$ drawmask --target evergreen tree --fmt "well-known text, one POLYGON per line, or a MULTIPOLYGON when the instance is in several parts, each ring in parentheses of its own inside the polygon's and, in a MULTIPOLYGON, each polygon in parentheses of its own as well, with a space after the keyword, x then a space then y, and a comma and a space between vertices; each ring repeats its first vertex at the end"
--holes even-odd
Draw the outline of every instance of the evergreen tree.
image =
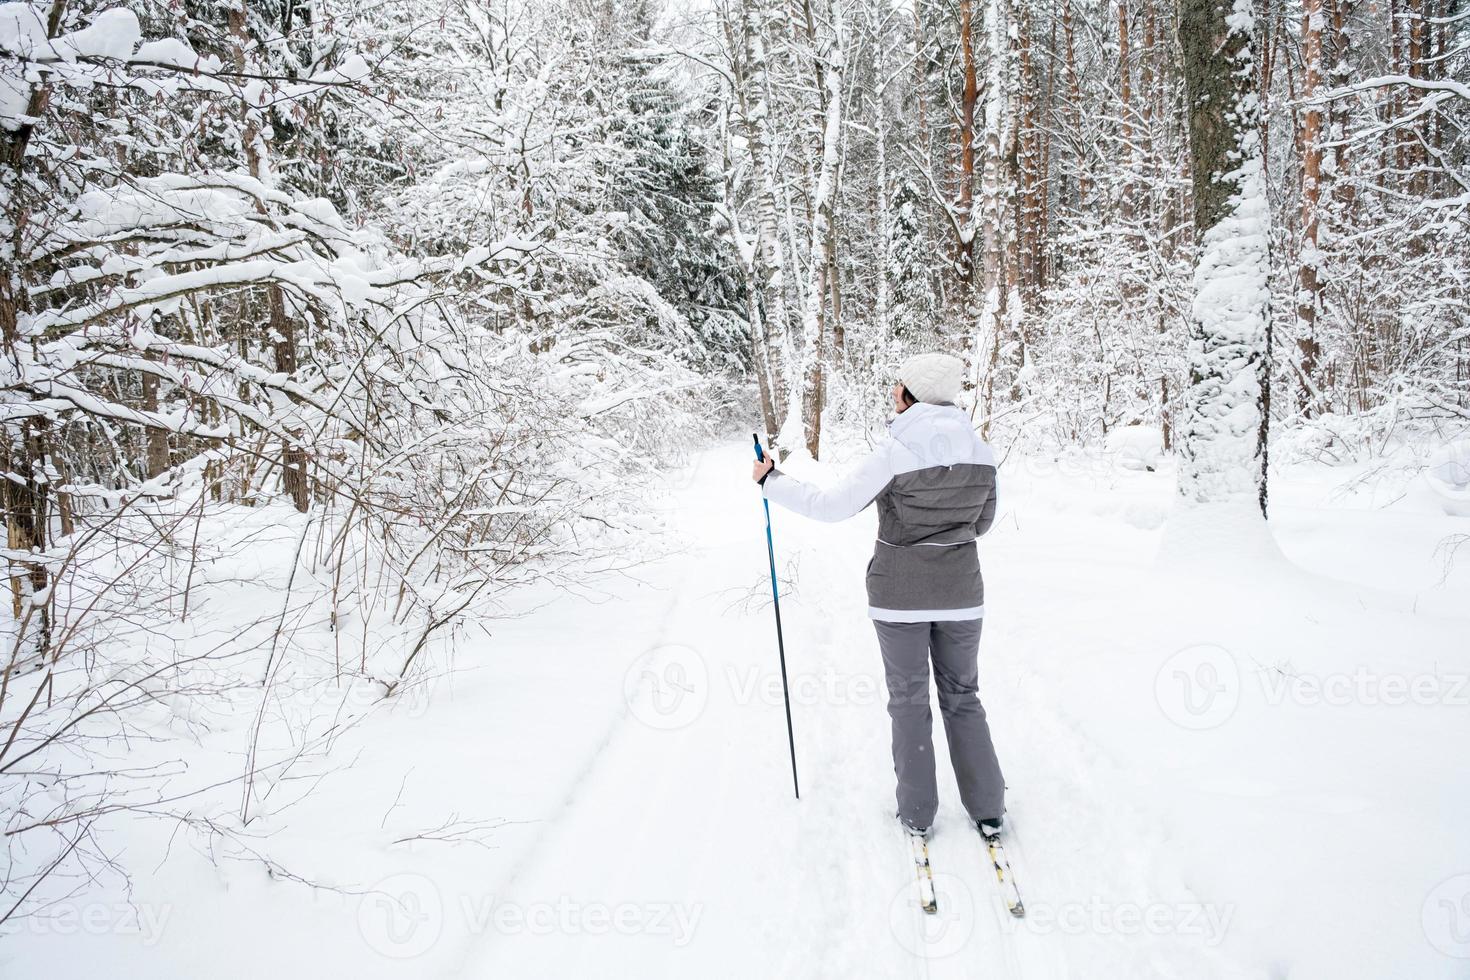
POLYGON ((627 215, 617 235, 618 254, 628 270, 652 284, 689 322, 701 342, 690 353, 694 361, 744 362, 748 357, 746 328, 742 314, 746 301, 731 246, 714 232, 715 209, 721 194, 720 176, 712 166, 711 109, 701 101, 692 101, 671 82, 666 58, 631 49, 617 59, 617 75, 610 89, 620 94, 611 140, 624 149, 618 169, 611 176, 614 209, 627 215))

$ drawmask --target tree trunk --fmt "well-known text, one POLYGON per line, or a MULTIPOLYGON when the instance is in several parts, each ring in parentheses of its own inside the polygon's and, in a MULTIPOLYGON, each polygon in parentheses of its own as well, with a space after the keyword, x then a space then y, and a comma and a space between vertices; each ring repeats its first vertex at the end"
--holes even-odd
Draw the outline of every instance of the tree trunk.
POLYGON ((825 101, 820 162, 811 200, 812 219, 809 256, 809 281, 803 314, 800 393, 793 400, 792 412, 800 404, 802 434, 807 450, 814 459, 819 458, 824 386, 824 370, 828 355, 826 323, 826 305, 830 295, 828 276, 835 263, 835 241, 832 233, 835 219, 836 182, 841 156, 844 63, 842 47, 840 6, 834 1, 830 10, 833 35, 823 51, 814 52, 816 81, 825 101))
POLYGON ((973 197, 975 178, 975 154, 974 117, 978 94, 978 83, 973 42, 973 0, 959 0, 960 31, 963 71, 963 87, 960 108, 958 170, 956 177, 956 223, 959 228, 959 238, 956 244, 955 262, 962 295, 967 295, 973 282, 974 261, 973 197))
MULTIPOLYGON (((271 327, 276 340, 274 347, 275 370, 289 376, 297 370, 297 357, 294 319, 286 313, 283 293, 279 287, 273 285, 268 288, 271 327)), ((300 428, 291 430, 292 439, 284 443, 282 453, 282 486, 299 512, 306 513, 311 505, 307 469, 308 463, 306 450, 296 439, 302 435, 300 428)))
POLYGON ((1019 149, 1018 166, 1020 213, 1017 225, 1019 276, 1019 289, 1027 311, 1032 308, 1040 289, 1041 236, 1043 171, 1042 166, 1041 128, 1038 122, 1039 85, 1033 51, 1030 18, 1023 8, 1019 23, 1020 78, 1018 144, 1019 149))
POLYGON ((1078 175, 1077 196, 1077 208, 1080 213, 1087 210, 1091 195, 1090 169, 1085 158, 1085 144, 1083 140, 1083 109, 1075 50, 1073 19, 1070 0, 1063 0, 1062 21, 1065 44, 1065 69, 1067 77, 1068 93, 1072 111, 1071 126, 1077 150, 1075 163, 1078 175))
MULTIPOLYGON (((24 121, 13 130, 0 127, 0 240, 9 259, 0 266, 0 355, 10 362, 8 367, 18 381, 26 378, 28 358, 21 333, 21 317, 30 310, 25 229, 30 216, 27 198, 33 192, 27 171, 28 149, 50 101, 50 86, 30 79, 16 79, 10 97, 25 93, 24 121)), ((5 511, 7 546, 13 551, 25 552, 45 549, 50 515, 48 483, 44 469, 47 462, 46 421, 34 418, 4 424, 0 453, 0 463, 12 477, 4 480, 0 495, 5 511)), ((52 581, 45 564, 14 562, 21 572, 10 577, 13 616, 18 622, 23 616, 25 599, 43 594, 52 581)), ((50 604, 42 604, 33 620, 34 653, 43 657, 50 651, 50 604)), ((47 37, 57 37, 66 8, 65 0, 54 0, 47 14, 47 37)))
POLYGON ((1149 234, 1157 231, 1158 217, 1156 182, 1161 174, 1157 165, 1154 129, 1160 114, 1156 113, 1157 90, 1154 66, 1157 38, 1155 0, 1144 0, 1144 33, 1141 54, 1137 59, 1139 68, 1140 108, 1139 113, 1142 122, 1140 139, 1142 152, 1139 168, 1144 196, 1147 203, 1145 218, 1149 234))
POLYGON ((1128 13, 1126 0, 1117 0, 1118 64, 1119 86, 1119 129, 1121 158, 1125 161, 1125 174, 1120 191, 1120 214, 1125 223, 1132 221, 1133 210, 1131 170, 1133 158, 1133 135, 1130 117, 1132 110, 1132 94, 1128 13))
POLYGON ((1010 194, 1013 190, 1007 172, 1006 148, 1009 141, 1005 129, 1008 113, 1006 81, 1008 53, 1007 35, 1003 21, 1001 0, 987 0, 985 26, 988 43, 983 125, 982 218, 981 224, 983 295, 982 323, 986 321, 997 337, 1003 336, 1005 229, 1011 218, 1010 194))
POLYGON ((1321 0, 1303 0, 1302 54, 1303 76, 1302 99, 1305 107, 1302 117, 1302 238, 1298 264, 1297 341, 1299 356, 1299 376, 1298 410, 1308 415, 1317 401, 1316 371, 1321 349, 1316 337, 1316 326, 1321 306, 1320 253, 1318 249, 1322 171, 1322 108, 1311 102, 1322 81, 1322 40, 1324 20, 1321 0))
MULTIPOLYGON (((1406 42, 1404 24, 1403 0, 1389 0, 1390 55, 1393 74, 1405 75, 1409 72, 1405 56, 1406 42)), ((1392 141, 1395 168, 1402 173, 1406 165, 1407 134, 1395 132, 1392 141)), ((1405 110, 1406 86, 1396 85, 1391 88, 1389 111, 1393 117, 1401 116, 1405 110)))
MULTIPOLYGON (((1267 1, 1263 6, 1265 17, 1263 36, 1259 44, 1259 56, 1255 60, 1259 73, 1259 78, 1256 92, 1260 102, 1260 114, 1264 117, 1267 111, 1267 103, 1271 95, 1274 63, 1273 56, 1279 45, 1282 34, 1280 5, 1267 1)), ((1260 133, 1263 167, 1268 166, 1270 147, 1270 127, 1263 127, 1260 133)))
POLYGON ((1193 504, 1221 503, 1254 497, 1264 515, 1267 501, 1266 463, 1269 416, 1269 213, 1262 162, 1250 0, 1181 0, 1179 32, 1183 58, 1192 162, 1195 225, 1200 244, 1191 322, 1190 386, 1186 392, 1179 485, 1180 494, 1193 504))
MULTIPOLYGON (((769 120, 769 87, 763 38, 754 23, 758 13, 753 0, 741 0, 738 47, 747 73, 744 79, 737 78, 736 92, 745 126, 745 135, 755 181, 758 216, 759 267, 763 267, 765 275, 761 288, 764 314, 763 329, 769 366, 772 333, 783 344, 788 326, 786 299, 786 261, 780 234, 776 192, 766 128, 769 120)), ((771 372, 773 408, 777 419, 786 415, 785 385, 778 383, 774 368, 771 372)))
MULTIPOLYGON (((273 284, 266 287, 269 316, 268 320, 276 370, 289 375, 296 370, 295 322, 285 309, 284 294, 279 286, 273 284)), ((282 446, 282 490, 288 494, 297 510, 304 513, 308 510, 310 501, 305 448, 295 440, 303 433, 293 429, 282 446)), ((252 177, 266 184, 270 183, 267 165, 263 121, 254 107, 245 105, 242 111, 242 143, 248 169, 252 177)), ((236 43, 233 52, 236 70, 244 72, 246 65, 246 52, 249 42, 244 6, 229 10, 227 25, 236 43)), ((257 209, 263 216, 269 213, 262 201, 257 203, 257 209)))
MULTIPOLYGON (((880 330, 888 331, 891 288, 890 280, 893 231, 890 185, 886 149, 889 137, 887 104, 884 92, 881 86, 875 95, 875 146, 877 179, 877 253, 879 257, 875 286, 875 317, 880 330)), ((875 77, 883 78, 887 76, 886 49, 881 43, 874 45, 873 72, 875 77)))
MULTIPOLYGON (((1046 247, 1050 227, 1051 185, 1052 122, 1057 72, 1053 66, 1046 70, 1046 83, 1039 107, 1033 113, 1033 124, 1038 133, 1039 153, 1037 172, 1039 187, 1039 199, 1034 231, 1032 264, 1036 278, 1034 288, 1036 293, 1035 302, 1039 308, 1045 287, 1050 280, 1051 270, 1047 263, 1049 251, 1046 247)), ((1047 52, 1056 51, 1056 19, 1051 20, 1047 52)))
MULTIPOLYGON (((1407 72, 1410 78, 1421 79, 1425 78, 1426 26, 1423 0, 1406 0, 1407 36, 1406 40, 1407 72)), ((1428 139, 1430 127, 1421 121, 1412 135, 1406 135, 1408 165, 1410 169, 1409 190, 1411 195, 1422 197, 1428 193, 1427 157, 1424 142, 1428 139)), ((1422 101, 1421 90, 1405 85, 1406 111, 1413 111, 1422 101)))
MULTIPOLYGON (((760 244, 758 237, 748 242, 741 229, 733 183, 735 168, 729 152, 731 147, 729 110, 722 118, 722 146, 724 151, 725 199, 732 237, 740 257, 746 285, 747 320, 752 352, 752 363, 756 373, 763 426, 768 440, 773 440, 779 426, 781 416, 777 403, 771 365, 769 332, 761 301, 765 284, 757 268, 760 244)), ((728 19, 722 18, 731 57, 732 86, 739 113, 749 132, 750 115, 746 94, 749 82, 743 57, 744 45, 737 43, 735 29, 728 19)))
MULTIPOLYGON (((1331 9, 1332 39, 1331 86, 1338 89, 1347 85, 1351 76, 1349 59, 1352 51, 1351 37, 1347 29, 1350 0, 1328 0, 1331 9)), ((1330 137, 1333 146, 1333 175, 1345 175, 1347 166, 1348 100, 1335 100, 1328 110, 1330 137)), ((1333 182, 1333 199, 1340 207, 1340 211, 1351 210, 1356 195, 1352 181, 1338 179, 1333 182)))
MULTIPOLYGON (((167 470, 169 465, 169 435, 167 429, 155 426, 148 426, 146 432, 146 474, 149 479, 155 478, 167 470)), ((155 414, 160 410, 159 393, 159 380, 157 376, 148 372, 141 373, 142 401, 144 411, 155 414)))

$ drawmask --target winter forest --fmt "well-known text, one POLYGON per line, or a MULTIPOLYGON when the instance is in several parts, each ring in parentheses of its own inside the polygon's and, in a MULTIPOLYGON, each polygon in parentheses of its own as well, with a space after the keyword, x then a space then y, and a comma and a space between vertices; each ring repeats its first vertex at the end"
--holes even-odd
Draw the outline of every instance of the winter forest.
POLYGON ((1470 11, 1458 0, 27 0, 0 3, 0 413, 8 595, 0 620, 0 976, 727 976, 1452 977, 1470 955, 1470 849, 1459 839, 1470 644, 1470 11), (966 908, 938 938, 910 908, 912 869, 886 833, 892 789, 883 698, 853 693, 880 666, 862 613, 860 572, 872 538, 775 518, 770 577, 758 491, 747 482, 752 431, 796 473, 834 476, 882 433, 900 363, 931 349, 964 359, 963 408, 998 456, 1001 516, 980 549, 991 591, 980 678, 1007 771, 1030 927, 994 917, 979 843, 934 840, 942 908, 966 908), (803 800, 791 801, 770 600, 777 578, 793 675, 803 800), (1173 677, 1234 697, 1230 719, 1170 710, 1173 677), (1343 869, 1383 860, 1369 834, 1398 825, 1415 836, 1364 881, 1343 869), (1171 911, 1170 928, 1127 930, 1116 915, 1126 905, 1171 911), (702 712, 668 722, 694 692, 702 712))

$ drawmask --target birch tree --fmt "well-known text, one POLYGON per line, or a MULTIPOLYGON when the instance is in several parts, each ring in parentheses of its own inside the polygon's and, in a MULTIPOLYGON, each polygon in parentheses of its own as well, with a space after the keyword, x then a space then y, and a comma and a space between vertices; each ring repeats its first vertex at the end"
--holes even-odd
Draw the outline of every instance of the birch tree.
MULTIPOLYGON (((808 260, 809 285, 806 293, 802 324, 800 389, 792 393, 788 418, 783 430, 783 441, 790 446, 799 426, 807 452, 814 458, 819 458, 825 370, 829 355, 828 310, 832 294, 829 279, 835 256, 834 211, 842 142, 844 56, 841 0, 829 0, 830 35, 819 41, 813 27, 807 41, 815 47, 812 53, 813 74, 823 105, 820 161, 811 198, 810 246, 808 260)), ((810 0, 805 5, 811 25, 810 0)))

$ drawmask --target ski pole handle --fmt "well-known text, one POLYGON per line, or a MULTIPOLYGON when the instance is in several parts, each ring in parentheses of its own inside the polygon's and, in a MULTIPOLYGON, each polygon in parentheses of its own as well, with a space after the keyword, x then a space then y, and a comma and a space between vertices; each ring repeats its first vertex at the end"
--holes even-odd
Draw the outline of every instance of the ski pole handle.
MULTIPOLYGON (((759 439, 758 435, 752 433, 755 455, 758 463, 765 462, 767 458, 759 439)), ((774 460, 772 460, 772 467, 756 481, 758 485, 763 486, 766 479, 774 469, 774 460)))

